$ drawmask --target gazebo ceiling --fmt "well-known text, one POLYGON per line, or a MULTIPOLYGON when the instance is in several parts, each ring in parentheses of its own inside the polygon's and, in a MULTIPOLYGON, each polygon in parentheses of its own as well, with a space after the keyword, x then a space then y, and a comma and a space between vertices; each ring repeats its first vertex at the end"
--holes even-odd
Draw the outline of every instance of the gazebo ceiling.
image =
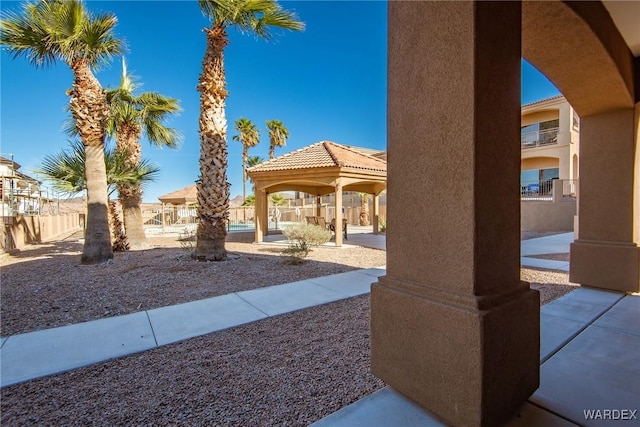
POLYGON ((256 190, 263 190, 271 193, 279 191, 299 191, 310 194, 323 195, 335 192, 335 187, 339 180, 344 191, 352 191, 378 194, 386 188, 386 160, 367 154, 359 149, 342 145, 329 141, 322 141, 265 162, 248 169, 248 173, 255 185, 256 190))

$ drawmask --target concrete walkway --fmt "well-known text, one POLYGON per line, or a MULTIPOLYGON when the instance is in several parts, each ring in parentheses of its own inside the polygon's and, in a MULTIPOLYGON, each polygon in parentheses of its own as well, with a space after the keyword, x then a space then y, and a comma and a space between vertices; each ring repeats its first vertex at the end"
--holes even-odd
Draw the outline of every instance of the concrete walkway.
MULTIPOLYGON (((385 273, 384 267, 380 267, 349 272, 291 283, 256 289, 120 316, 0 338, 0 387, 6 386, 54 374, 120 357, 285 313, 368 293, 372 282, 385 273)), ((523 254, 550 253, 554 251, 567 252, 569 234, 523 241, 523 254)), ((341 249, 347 249, 356 245, 385 249, 385 234, 373 235, 368 227, 353 227, 350 231, 348 244, 341 249)), ((281 240, 283 236, 267 236, 274 240, 281 240)), ((549 260, 536 260, 547 266, 549 260)))
POLYGON ((574 240, 574 233, 570 232, 521 241, 521 265, 527 267, 532 267, 569 272, 569 262, 565 261, 550 260, 537 258, 531 258, 530 255, 552 254, 563 253, 569 253, 570 249, 570 245, 574 240))
POLYGON ((1 338, 0 359, 0 388, 32 379, 54 374, 120 357, 285 313, 368 293, 372 282, 385 273, 384 267, 353 271, 296 282, 251 290, 125 315, 1 338))

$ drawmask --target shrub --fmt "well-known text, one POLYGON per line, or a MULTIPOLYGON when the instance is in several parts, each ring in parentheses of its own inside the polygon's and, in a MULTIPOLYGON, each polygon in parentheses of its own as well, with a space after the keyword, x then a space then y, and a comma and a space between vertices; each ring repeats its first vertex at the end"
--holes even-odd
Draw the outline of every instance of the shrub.
POLYGON ((380 217, 379 220, 379 230, 380 232, 385 233, 386 231, 386 227, 387 225, 386 220, 384 217, 380 217))
POLYGON ((329 241, 331 236, 330 231, 315 225, 304 223, 299 223, 288 227, 283 230, 283 234, 288 238, 289 244, 288 248, 283 252, 283 256, 291 257, 299 263, 311 253, 311 248, 319 246, 329 241))

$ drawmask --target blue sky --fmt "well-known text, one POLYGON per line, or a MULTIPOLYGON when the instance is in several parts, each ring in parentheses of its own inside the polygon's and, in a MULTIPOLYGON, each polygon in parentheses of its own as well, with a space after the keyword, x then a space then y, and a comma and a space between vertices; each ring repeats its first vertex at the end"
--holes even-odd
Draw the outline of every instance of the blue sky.
MULTIPOLYGON (((269 42, 230 30, 230 43, 225 52, 225 65, 229 94, 227 105, 229 166, 228 173, 232 197, 242 193, 241 144, 230 139, 235 134, 234 121, 243 116, 252 120, 261 131, 261 142, 249 154, 268 158, 268 135, 264 121, 274 119, 282 120, 291 133, 286 147, 277 149, 276 156, 322 140, 383 150, 386 144, 386 1, 284 1, 283 7, 294 10, 306 25, 305 32, 275 31, 275 40, 269 42)), ((161 167, 159 181, 146 185, 144 202, 157 202, 157 196, 191 185, 199 176, 199 141, 198 132, 199 94, 196 89, 206 42, 201 29, 210 26, 194 0, 180 1, 90 1, 86 3, 91 12, 110 11, 118 16, 117 35, 126 41, 128 70, 142 83, 141 91, 154 91, 179 99, 183 111, 168 123, 184 136, 178 149, 157 149, 142 141, 143 155, 161 167)), ((37 70, 23 58, 13 59, 4 49, 1 54, 0 119, 0 150, 6 158, 11 153, 22 166, 21 172, 29 174, 40 165, 45 156, 67 147, 67 138, 61 130, 67 115, 68 98, 65 93, 72 83, 72 73, 65 64, 37 70)), ((523 66, 522 102, 526 103, 556 95, 558 91, 546 78, 525 62, 523 66)), ((103 87, 117 87, 120 77, 120 60, 116 57, 110 65, 95 72, 103 87)), ((19 8, 21 3, 3 0, 0 7, 4 10, 19 8)))

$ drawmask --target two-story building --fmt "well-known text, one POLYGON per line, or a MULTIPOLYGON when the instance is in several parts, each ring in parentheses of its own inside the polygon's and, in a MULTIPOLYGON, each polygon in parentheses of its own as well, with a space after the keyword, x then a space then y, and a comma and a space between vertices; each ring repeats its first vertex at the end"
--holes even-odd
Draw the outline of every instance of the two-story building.
POLYGON ((0 157, 0 213, 2 217, 9 217, 19 215, 28 215, 37 214, 40 212, 42 200, 41 186, 41 182, 19 171, 22 166, 12 159, 0 157))
POLYGON ((534 189, 539 189, 543 192, 549 192, 552 179, 563 179, 564 189, 564 194, 576 194, 575 188, 578 176, 579 138, 579 117, 563 96, 557 96, 521 106, 521 180, 523 192, 534 189))

